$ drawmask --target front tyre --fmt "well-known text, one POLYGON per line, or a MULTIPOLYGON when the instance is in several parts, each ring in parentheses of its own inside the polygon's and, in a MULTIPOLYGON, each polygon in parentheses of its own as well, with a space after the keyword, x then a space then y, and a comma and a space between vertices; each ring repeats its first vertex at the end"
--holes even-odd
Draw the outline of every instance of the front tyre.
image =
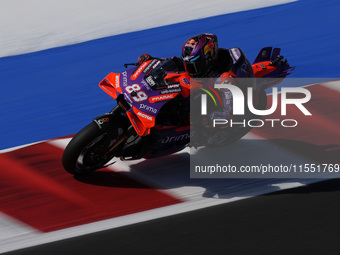
POLYGON ((112 143, 112 142, 109 138, 108 134, 101 130, 98 125, 94 121, 84 128, 78 133, 74 136, 65 149, 63 154, 62 161, 63 166, 66 171, 74 175, 79 174, 87 174, 92 172, 98 169, 103 167, 106 163, 112 159, 114 155, 109 153, 112 143))

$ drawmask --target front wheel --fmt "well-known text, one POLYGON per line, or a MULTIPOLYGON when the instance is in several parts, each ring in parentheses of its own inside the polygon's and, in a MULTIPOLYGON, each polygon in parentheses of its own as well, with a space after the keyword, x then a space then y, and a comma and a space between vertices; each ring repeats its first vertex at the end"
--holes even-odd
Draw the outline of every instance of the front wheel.
POLYGON ((78 133, 74 136, 65 149, 63 154, 62 161, 63 166, 66 171, 74 175, 79 174, 87 174, 105 166, 105 164, 111 160, 114 156, 114 153, 110 151, 113 145, 117 140, 109 137, 109 135, 99 128, 99 127, 94 121, 84 128, 78 133))

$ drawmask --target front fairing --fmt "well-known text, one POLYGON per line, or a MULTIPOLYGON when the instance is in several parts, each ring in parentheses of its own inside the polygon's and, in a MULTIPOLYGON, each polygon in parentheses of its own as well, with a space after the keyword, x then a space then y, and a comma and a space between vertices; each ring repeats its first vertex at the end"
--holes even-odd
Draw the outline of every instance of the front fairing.
POLYGON ((153 60, 150 60, 136 67, 124 71, 119 74, 111 73, 102 80, 99 85, 103 90, 116 100, 121 94, 131 107, 127 109, 126 113, 138 135, 143 136, 149 134, 151 128, 155 126, 155 119, 161 108, 170 100, 174 99, 178 94, 182 93, 182 87, 179 82, 171 85, 166 88, 156 89, 151 88, 155 85, 151 76, 147 76, 150 72, 158 63, 153 60))

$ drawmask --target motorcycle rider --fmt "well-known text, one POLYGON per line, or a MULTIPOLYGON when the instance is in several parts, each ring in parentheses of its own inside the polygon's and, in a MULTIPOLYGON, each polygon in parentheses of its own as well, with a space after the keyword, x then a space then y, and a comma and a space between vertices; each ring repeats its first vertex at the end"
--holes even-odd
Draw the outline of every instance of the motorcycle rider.
MULTIPOLYGON (((183 44, 181 57, 174 57, 163 59, 165 61, 154 71, 154 75, 164 79, 166 72, 187 72, 191 78, 196 79, 204 78, 211 78, 212 83, 230 83, 239 87, 246 93, 247 87, 252 86, 254 88, 255 84, 253 79, 235 79, 238 78, 253 78, 254 74, 251 64, 240 48, 233 48, 227 49, 218 47, 218 40, 216 35, 207 33, 203 33, 190 38, 183 44)), ((208 109, 211 109, 208 119, 203 120, 205 126, 209 126, 209 121, 217 117, 229 120, 232 116, 232 102, 231 93, 227 90, 214 89, 213 84, 207 84, 207 80, 205 79, 205 85, 196 93, 204 93, 208 94, 208 109)), ((138 64, 155 58, 145 53, 138 58, 138 64)), ((210 133, 205 131, 205 135, 200 134, 200 137, 204 137, 204 140, 208 140, 213 143, 210 133)), ((192 80, 190 83, 193 84, 192 80)))
MULTIPOLYGON (((253 74, 250 62, 239 48, 226 49, 218 47, 218 40, 216 35, 205 33, 190 38, 183 44, 181 58, 177 57, 167 58, 163 59, 171 62, 164 63, 166 71, 184 72, 185 71, 193 78, 218 78, 223 74, 229 72, 230 75, 241 78, 248 77, 252 77, 253 74)), ((145 53, 138 58, 138 65, 148 60, 154 59, 155 58, 145 53)))

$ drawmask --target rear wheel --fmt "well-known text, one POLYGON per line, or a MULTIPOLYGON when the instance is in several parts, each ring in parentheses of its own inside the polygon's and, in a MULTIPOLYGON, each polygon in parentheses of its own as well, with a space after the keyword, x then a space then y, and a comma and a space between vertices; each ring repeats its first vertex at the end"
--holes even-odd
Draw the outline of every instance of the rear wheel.
POLYGON ((66 148, 64 152, 62 160, 63 166, 65 170, 72 174, 87 174, 105 166, 105 164, 111 160, 114 156, 114 151, 110 151, 114 144, 118 141, 118 137, 114 139, 109 137, 108 133, 103 132, 95 122, 92 122, 75 135, 66 148))

